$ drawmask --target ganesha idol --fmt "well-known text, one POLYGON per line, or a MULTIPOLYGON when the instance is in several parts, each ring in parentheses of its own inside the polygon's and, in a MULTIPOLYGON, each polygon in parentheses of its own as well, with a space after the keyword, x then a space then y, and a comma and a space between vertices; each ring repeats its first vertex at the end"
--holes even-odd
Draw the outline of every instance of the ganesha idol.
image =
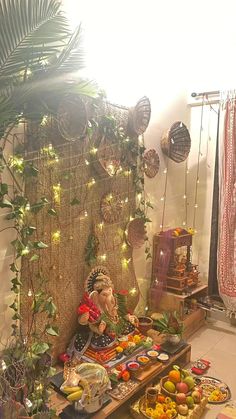
POLYGON ((103 350, 113 346, 119 337, 133 333, 138 325, 138 319, 129 313, 126 306, 126 293, 115 293, 113 284, 106 267, 101 266, 93 269, 85 282, 85 293, 77 310, 79 327, 77 332, 71 342, 67 352, 69 356, 79 356, 83 354, 89 346, 96 351, 103 350))

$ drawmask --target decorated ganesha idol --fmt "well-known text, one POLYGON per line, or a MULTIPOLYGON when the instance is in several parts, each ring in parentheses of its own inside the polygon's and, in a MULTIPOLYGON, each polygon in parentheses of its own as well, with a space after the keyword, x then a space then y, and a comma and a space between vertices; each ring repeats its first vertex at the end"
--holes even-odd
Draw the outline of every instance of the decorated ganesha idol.
POLYGON ((132 334, 138 325, 138 319, 133 315, 129 314, 126 305, 126 293, 115 293, 113 284, 106 267, 101 266, 93 269, 85 282, 85 293, 77 310, 79 317, 78 316, 79 327, 78 331, 74 337, 68 349, 68 354, 71 356, 82 355, 89 346, 97 351, 106 349, 114 345, 118 338, 122 336, 132 334))

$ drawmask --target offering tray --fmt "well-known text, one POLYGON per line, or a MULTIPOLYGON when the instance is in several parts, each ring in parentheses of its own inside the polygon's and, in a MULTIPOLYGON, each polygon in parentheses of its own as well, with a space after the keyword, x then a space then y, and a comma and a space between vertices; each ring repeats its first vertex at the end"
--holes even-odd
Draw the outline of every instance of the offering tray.
POLYGON ((207 376, 203 376, 199 378, 195 378, 195 380, 199 387, 201 387, 203 391, 204 396, 208 398, 208 402, 212 404, 220 404, 224 403, 230 399, 231 397, 231 393, 230 389, 227 384, 226 384, 220 380, 213 377, 207 376), (218 398, 220 400, 214 400, 214 398, 218 398), (220 391, 219 395, 217 395, 219 391, 220 391), (215 397, 213 397, 214 395, 215 393, 215 397))

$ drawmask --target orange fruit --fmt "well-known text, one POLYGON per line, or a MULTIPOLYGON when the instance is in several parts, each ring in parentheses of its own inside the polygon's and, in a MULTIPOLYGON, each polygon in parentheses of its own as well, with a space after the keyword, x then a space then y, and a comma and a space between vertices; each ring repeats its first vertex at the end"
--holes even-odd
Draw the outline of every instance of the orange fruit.
POLYGON ((171 370, 168 375, 170 381, 176 384, 177 382, 178 384, 181 380, 181 375, 179 371, 175 370, 171 370))
POLYGON ((165 396, 164 396, 160 394, 159 394, 157 398, 157 401, 160 403, 164 403, 165 401, 165 396))
POLYGON ((168 415, 166 413, 162 413, 164 414, 161 414, 160 419, 168 419, 168 415))

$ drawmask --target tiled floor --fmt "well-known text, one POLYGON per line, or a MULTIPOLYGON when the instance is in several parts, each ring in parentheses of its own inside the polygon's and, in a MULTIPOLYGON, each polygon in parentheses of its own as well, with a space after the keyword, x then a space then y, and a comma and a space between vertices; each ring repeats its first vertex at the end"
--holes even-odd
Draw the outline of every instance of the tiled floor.
MULTIPOLYGON (((212 363, 206 375, 221 379, 223 382, 227 383, 231 390, 232 394, 232 400, 236 400, 236 327, 230 326, 228 323, 220 321, 216 321, 209 319, 204 327, 203 327, 189 339, 189 342, 192 346, 192 353, 191 360, 194 361, 200 358, 207 359, 212 363)), ((222 409, 223 405, 209 405, 202 419, 215 419, 217 415, 222 409)), ((124 410, 112 416, 112 419, 130 419, 131 417, 127 411, 124 410)))
MULTIPOLYGON (((194 361, 200 357, 208 360, 211 362, 211 366, 206 375, 212 376, 218 378, 227 383, 231 390, 232 396, 232 400, 236 400, 236 376, 235 372, 236 360, 236 326, 233 327, 224 322, 218 321, 208 321, 208 323, 190 338, 189 342, 192 346, 192 360, 194 361)), ((215 419, 218 412, 222 409, 223 405, 208 405, 209 407, 203 417, 205 419, 215 419)))

